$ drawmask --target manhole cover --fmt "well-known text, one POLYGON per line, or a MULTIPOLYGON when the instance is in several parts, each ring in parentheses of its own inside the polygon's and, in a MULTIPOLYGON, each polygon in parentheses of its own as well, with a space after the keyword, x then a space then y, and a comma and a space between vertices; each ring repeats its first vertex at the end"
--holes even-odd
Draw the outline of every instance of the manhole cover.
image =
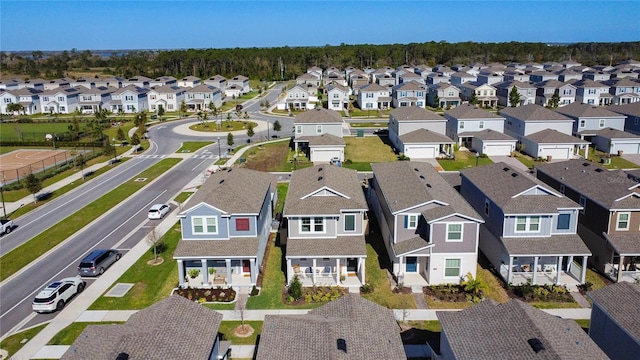
POLYGON ((148 179, 146 178, 137 178, 133 181, 138 182, 144 182, 148 179))
POLYGON ((118 283, 106 294, 103 296, 108 297, 123 297, 130 289, 134 284, 132 283, 118 283))

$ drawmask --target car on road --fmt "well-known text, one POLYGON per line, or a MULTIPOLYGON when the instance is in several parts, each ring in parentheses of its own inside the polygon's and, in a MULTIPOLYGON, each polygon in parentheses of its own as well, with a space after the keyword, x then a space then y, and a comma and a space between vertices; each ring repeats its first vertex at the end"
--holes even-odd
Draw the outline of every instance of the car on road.
POLYGON ((239 111, 243 110, 243 105, 239 104, 237 105, 236 106, 236 111, 239 111))
POLYGON ((86 286, 86 282, 81 279, 79 276, 60 279, 52 283, 38 293, 32 303, 32 309, 36 312, 41 313, 58 311, 62 310, 67 302, 74 296, 82 292, 86 286))
POLYGON ((148 218, 151 219, 161 219, 170 212, 170 206, 166 204, 154 204, 149 210, 148 214, 148 218))
POLYGON ((13 230, 14 224, 12 220, 8 219, 0 219, 0 234, 8 234, 13 230))
POLYGON ((103 250, 95 250, 93 251, 83 259, 78 267, 78 276, 97 276, 103 274, 106 269, 121 258, 122 254, 118 251, 114 249, 103 250))

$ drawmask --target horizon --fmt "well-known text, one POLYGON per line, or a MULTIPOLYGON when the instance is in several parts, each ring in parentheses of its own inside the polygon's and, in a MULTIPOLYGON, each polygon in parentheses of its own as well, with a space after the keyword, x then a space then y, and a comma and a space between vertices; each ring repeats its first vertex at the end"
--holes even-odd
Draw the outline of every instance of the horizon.
POLYGON ((0 15, 0 51, 6 52, 83 50, 98 51, 168 50, 339 46, 343 45, 384 45, 437 42, 458 43, 466 42, 487 43, 522 42, 553 44, 569 44, 583 42, 617 43, 640 41, 640 25, 636 17, 640 10, 640 1, 474 1, 456 1, 444 3, 432 1, 303 1, 187 1, 47 1, 3 0, 0 15), (605 17, 616 21, 602 21, 605 17))

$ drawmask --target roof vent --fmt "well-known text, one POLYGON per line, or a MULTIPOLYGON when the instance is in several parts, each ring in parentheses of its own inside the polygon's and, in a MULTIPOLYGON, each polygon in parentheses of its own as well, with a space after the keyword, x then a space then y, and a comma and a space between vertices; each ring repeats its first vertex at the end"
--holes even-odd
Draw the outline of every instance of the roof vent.
POLYGON ((337 349, 342 351, 345 353, 347 353, 347 349, 346 340, 341 338, 338 338, 337 341, 337 349))
POLYGON ((428 188, 432 188, 431 184, 427 183, 426 185, 428 188))
POLYGON ((545 350, 545 348, 540 339, 536 338, 532 338, 526 341, 528 342, 528 343, 535 352, 538 353, 543 350, 545 350))
POLYGON ((595 171, 598 172, 603 172, 603 169, 601 168, 596 168, 595 171))
POLYGON ((414 171, 419 172, 419 169, 418 168, 414 168, 414 171))
POLYGON ((517 173, 512 173, 511 176, 515 178, 519 176, 518 175, 517 173))
POLYGON ((318 172, 322 171, 323 169, 324 168, 320 167, 318 168, 318 172))
POLYGON ((582 165, 585 167, 587 167, 591 165, 587 162, 584 162, 582 165))
POLYGON ((511 168, 505 167, 504 166, 503 171, 507 172, 511 170, 509 169, 511 168))
POLYGON ((565 170, 569 170, 569 167, 565 167, 565 170))
POLYGON ((219 182, 219 184, 220 184, 224 183, 225 179, 221 179, 219 182))
POLYGON ((322 175, 321 177, 320 175, 317 180, 320 181, 323 179, 322 175))
POLYGON ((116 360, 128 360, 129 358, 129 354, 122 352, 117 355, 116 360))
POLYGON ((585 173, 586 173, 586 169, 585 171, 584 169, 580 172, 585 173))
POLYGON ((424 179, 426 178, 422 175, 418 176, 422 179, 424 179))

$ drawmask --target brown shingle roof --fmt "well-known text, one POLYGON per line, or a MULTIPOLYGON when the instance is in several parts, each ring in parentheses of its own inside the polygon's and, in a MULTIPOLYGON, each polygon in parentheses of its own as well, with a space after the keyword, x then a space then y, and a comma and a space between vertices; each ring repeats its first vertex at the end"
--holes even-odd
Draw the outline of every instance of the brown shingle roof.
POLYGON ((539 121, 560 120, 564 120, 573 122, 573 120, 563 115, 536 104, 528 104, 516 107, 508 107, 500 110, 500 114, 509 116, 524 121, 539 121))
POLYGON ((454 143, 454 141, 450 138, 445 135, 436 132, 421 128, 399 136, 399 138, 403 144, 416 143, 435 143, 439 144, 450 143, 454 143))
POLYGON ((401 107, 394 109, 389 114, 399 121, 408 121, 415 120, 422 121, 426 120, 443 121, 447 121, 443 117, 429 110, 422 108, 414 106, 408 107, 401 107))
POLYGON ((589 249, 577 234, 560 235, 557 234, 550 237, 501 237, 500 239, 510 256, 537 256, 544 255, 551 256, 570 255, 577 256, 581 255, 588 256, 592 255, 589 249))
POLYGON ((200 259, 204 257, 256 257, 258 253, 259 240, 255 237, 251 238, 243 237, 241 238, 235 238, 216 240, 211 239, 205 240, 183 240, 179 241, 174 254, 174 258, 196 258, 200 259))
POLYGON ((310 124, 323 123, 342 123, 343 121, 341 116, 339 112, 331 110, 320 108, 314 108, 316 109, 308 110, 299 114, 295 117, 294 124, 301 124, 306 123, 310 124))
POLYGON ((603 288, 586 293, 599 308, 603 310, 609 317, 612 320, 634 338, 636 342, 640 342, 640 313, 638 306, 637 299, 640 299, 640 286, 627 282, 619 282, 603 288))

